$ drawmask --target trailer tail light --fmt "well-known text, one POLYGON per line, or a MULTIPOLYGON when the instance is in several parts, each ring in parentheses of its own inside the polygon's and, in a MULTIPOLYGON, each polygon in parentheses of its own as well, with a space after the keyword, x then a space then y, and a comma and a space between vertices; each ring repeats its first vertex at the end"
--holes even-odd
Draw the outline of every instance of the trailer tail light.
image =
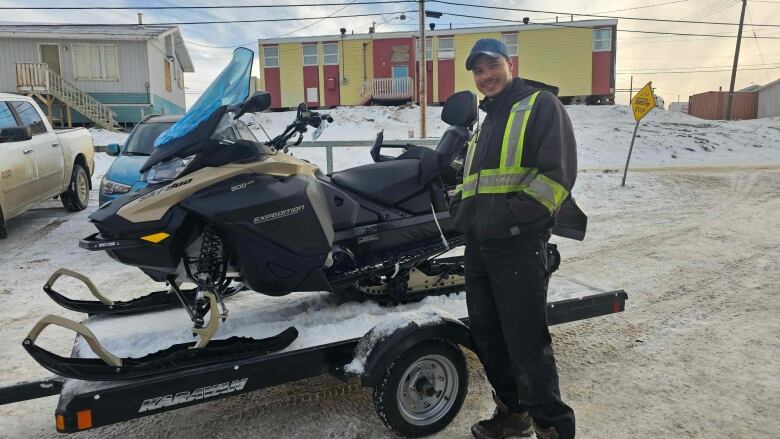
POLYGON ((56 427, 59 432, 64 432, 65 428, 65 424, 64 417, 63 415, 56 415, 56 427))
POLYGON ((614 302, 613 300, 613 305, 612 309, 613 313, 618 313, 622 311, 622 305, 620 300, 615 300, 614 302))
POLYGON ((86 410, 78 411, 77 414, 77 430, 84 430, 92 428, 92 417, 91 408, 86 410))

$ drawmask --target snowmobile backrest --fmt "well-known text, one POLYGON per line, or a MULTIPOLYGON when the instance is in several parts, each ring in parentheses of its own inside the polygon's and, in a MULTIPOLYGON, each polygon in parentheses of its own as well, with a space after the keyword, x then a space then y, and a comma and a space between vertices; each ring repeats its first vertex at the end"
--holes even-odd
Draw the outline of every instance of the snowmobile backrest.
POLYGON ((478 119, 478 102, 476 94, 467 90, 452 94, 447 100, 442 111, 441 116, 442 121, 452 126, 457 126, 471 128, 478 119))
POLYGON ((436 148, 438 169, 441 172, 447 169, 461 152, 467 143, 470 135, 469 130, 463 126, 450 126, 445 131, 440 139, 436 148))

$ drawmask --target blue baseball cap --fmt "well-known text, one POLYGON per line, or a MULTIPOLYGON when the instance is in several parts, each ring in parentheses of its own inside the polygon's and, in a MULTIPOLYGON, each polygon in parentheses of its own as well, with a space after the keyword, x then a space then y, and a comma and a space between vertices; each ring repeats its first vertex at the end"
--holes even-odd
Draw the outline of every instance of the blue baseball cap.
POLYGON ((502 56, 508 59, 510 56, 506 45, 502 42, 498 40, 490 38, 484 38, 477 41, 472 48, 469 56, 466 61, 466 69, 471 71, 473 64, 477 57, 484 54, 496 58, 502 56))

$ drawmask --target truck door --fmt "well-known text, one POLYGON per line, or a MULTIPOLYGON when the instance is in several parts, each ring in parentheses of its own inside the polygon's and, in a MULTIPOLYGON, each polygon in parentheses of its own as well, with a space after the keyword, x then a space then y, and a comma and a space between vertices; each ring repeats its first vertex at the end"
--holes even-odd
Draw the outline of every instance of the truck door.
POLYGON ((64 188, 64 163, 63 148, 57 136, 48 124, 44 122, 44 118, 36 106, 27 101, 10 101, 20 118, 23 126, 30 127, 33 137, 30 142, 34 151, 33 155, 37 165, 38 173, 38 199, 54 196, 62 192, 64 188))
MULTIPOLYGON (((38 184, 37 171, 31 140, 26 141, 8 142, 0 143, 0 191, 2 191, 2 199, 4 214, 8 218, 21 210, 27 205, 37 201, 38 184)), ((6 102, 0 101, 0 128, 19 126, 20 124, 6 102)))

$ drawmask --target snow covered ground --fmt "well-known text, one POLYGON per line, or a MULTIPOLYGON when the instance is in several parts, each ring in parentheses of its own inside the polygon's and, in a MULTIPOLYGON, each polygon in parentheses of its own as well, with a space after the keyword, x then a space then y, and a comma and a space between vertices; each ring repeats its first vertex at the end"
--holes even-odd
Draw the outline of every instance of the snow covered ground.
MULTIPOLYGON (((625 289, 630 296, 623 314, 552 327, 564 400, 573 406, 578 416, 578 438, 646 438, 669 437, 712 438, 775 437, 780 427, 780 380, 776 372, 780 366, 780 245, 780 119, 719 123, 655 111, 641 124, 626 188, 620 188, 621 173, 634 121, 626 107, 571 107, 567 107, 577 131, 581 170, 574 193, 589 218, 588 236, 583 243, 556 238, 564 258, 557 280, 578 281, 605 289, 625 289)), ((0 323, 0 385, 48 376, 21 348, 21 341, 34 322, 49 312, 80 320, 83 316, 58 308, 40 289, 54 269, 64 266, 88 274, 105 293, 120 300, 160 288, 135 269, 123 266, 100 253, 79 250, 77 241, 93 231, 85 218, 96 208, 97 194, 93 189, 91 206, 84 212, 68 214, 53 200, 9 222, 9 239, 0 242, 0 299, 4 305, 0 323)), ((346 384, 329 377, 320 377, 83 433, 81 437, 191 437, 195 435, 237 437, 391 437, 373 413, 370 394, 353 381, 346 384)), ((387 139, 408 139, 408 129, 416 129, 415 110, 372 107, 333 110, 336 121, 323 135, 323 139, 371 139, 383 127, 387 139)), ((0 407, 0 437, 54 437, 54 397, 0 407)), ((460 416, 439 437, 470 438, 469 425, 492 412, 489 388, 477 359, 468 353, 471 390, 460 416)), ((281 307, 308 313, 317 331, 326 331, 327 324, 315 315, 330 299, 314 292, 293 305, 291 296, 277 300, 281 307)), ((73 334, 52 327, 41 336, 41 345, 63 356, 71 353, 73 334)), ((289 113, 265 113, 255 117, 270 133, 279 131, 293 116, 289 113)), ((368 161, 368 152, 336 151, 337 167, 368 161)), ((60 288, 82 298, 88 297, 84 287, 65 279, 60 288)), ((98 153, 94 188, 112 158, 98 153)), ((237 318, 244 309, 242 303, 258 296, 236 296, 237 318)), ((460 298, 428 299, 444 309, 460 298)), ((432 134, 444 128, 430 121, 432 134)), ((373 309, 364 309, 366 325, 373 309)))

